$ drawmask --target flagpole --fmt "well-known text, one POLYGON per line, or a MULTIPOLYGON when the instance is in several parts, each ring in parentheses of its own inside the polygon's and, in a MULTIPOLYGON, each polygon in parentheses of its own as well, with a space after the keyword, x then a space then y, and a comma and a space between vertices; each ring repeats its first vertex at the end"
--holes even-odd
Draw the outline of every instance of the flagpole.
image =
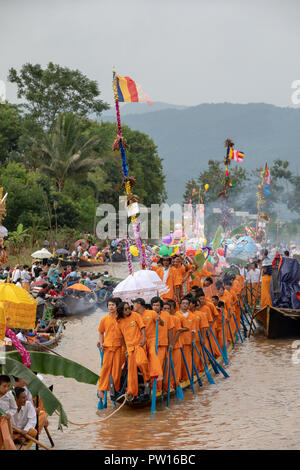
MULTIPOLYGON (((116 72, 117 71, 113 70, 113 89, 115 104, 117 120, 118 132, 118 136, 113 145, 113 149, 116 149, 118 145, 121 153, 122 163, 122 167, 124 179, 125 190, 130 206, 130 199, 133 197, 131 191, 132 188, 129 177, 127 160, 126 155, 126 146, 123 139, 122 134, 122 130, 120 114, 118 89, 117 82, 116 72)), ((144 270, 147 262, 145 251, 140 235, 140 225, 137 220, 136 215, 131 215, 130 219, 134 231, 135 243, 138 250, 140 262, 144 270)), ((128 267, 130 274, 133 274, 133 270, 131 260, 127 259, 128 263, 128 267)), ((127 247, 126 252, 128 256, 128 238, 127 240, 127 247)))

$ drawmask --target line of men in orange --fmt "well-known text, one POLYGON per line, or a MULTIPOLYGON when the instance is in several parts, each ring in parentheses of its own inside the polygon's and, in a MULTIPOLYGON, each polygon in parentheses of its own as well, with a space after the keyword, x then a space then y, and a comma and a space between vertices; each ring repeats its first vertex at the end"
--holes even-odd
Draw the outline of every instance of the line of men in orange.
MULTIPOLYGON (((99 397, 104 398, 104 391, 109 391, 109 375, 113 377, 115 390, 120 391, 121 385, 120 381, 122 368, 127 364, 127 396, 137 397, 139 388, 137 367, 142 372, 145 385, 157 377, 157 391, 167 390, 168 378, 168 370, 165 366, 168 353, 171 349, 177 385, 189 379, 183 357, 183 352, 192 378, 192 343, 197 353, 193 354, 195 367, 199 373, 203 370, 204 359, 201 344, 202 342, 216 359, 221 354, 218 346, 211 333, 213 331, 222 350, 223 348, 223 320, 226 344, 231 343, 237 330, 233 313, 240 328, 240 312, 238 299, 243 293, 245 280, 242 275, 232 276, 230 281, 223 282, 212 279, 218 276, 205 269, 196 272, 197 266, 182 263, 181 256, 176 256, 171 266, 171 258, 163 257, 157 265, 152 267, 169 288, 169 292, 159 297, 152 298, 149 306, 141 297, 132 301, 132 305, 116 297, 107 301, 108 315, 102 318, 98 329, 99 335, 98 347, 104 352, 98 387, 99 397), (158 320, 158 347, 156 355, 156 326, 158 320), (184 286, 188 285, 187 292, 184 292, 184 286)), ((170 378, 172 387, 175 386, 173 376, 170 378)))

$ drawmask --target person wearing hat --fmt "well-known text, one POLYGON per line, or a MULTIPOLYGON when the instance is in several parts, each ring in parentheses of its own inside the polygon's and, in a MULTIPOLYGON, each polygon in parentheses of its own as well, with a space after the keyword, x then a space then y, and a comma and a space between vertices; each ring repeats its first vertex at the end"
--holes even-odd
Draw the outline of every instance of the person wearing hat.
POLYGON ((271 259, 267 257, 263 260, 262 265, 262 270, 261 291, 261 308, 263 308, 269 305, 272 305, 272 302, 270 293, 270 289, 272 274, 272 264, 271 259))
POLYGON ((144 348, 148 358, 149 364, 149 371, 150 379, 157 378, 162 378, 163 373, 159 358, 156 352, 156 324, 158 320, 160 326, 164 326, 164 322, 158 313, 153 310, 146 309, 146 305, 145 300, 141 298, 138 298, 132 301, 134 309, 134 312, 140 314, 142 318, 145 325, 146 340, 146 344, 144 348))
POLYGON ((179 303, 180 297, 180 287, 182 282, 182 278, 180 274, 176 268, 171 265, 171 257, 167 255, 163 255, 165 256, 161 256, 157 266, 152 265, 152 269, 158 274, 162 281, 166 284, 169 289, 169 291, 161 296, 162 300, 172 299, 179 303))

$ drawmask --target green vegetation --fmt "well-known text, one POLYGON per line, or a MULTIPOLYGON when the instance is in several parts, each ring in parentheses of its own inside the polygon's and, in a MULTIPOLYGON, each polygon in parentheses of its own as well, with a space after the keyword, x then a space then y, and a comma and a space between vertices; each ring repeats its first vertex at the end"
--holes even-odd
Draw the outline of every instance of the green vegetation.
MULTIPOLYGON (((15 238, 11 240, 14 249, 18 250, 20 244, 17 240, 17 227, 22 227, 26 234, 21 243, 25 241, 33 246, 37 240, 49 239, 59 240, 72 239, 84 232, 94 234, 96 223, 96 207, 102 203, 111 203, 117 208, 119 195, 124 194, 121 158, 120 153, 112 151, 112 144, 117 134, 117 127, 114 123, 94 121, 91 116, 99 117, 102 111, 108 109, 108 105, 99 99, 100 92, 97 83, 90 80, 80 72, 50 63, 44 70, 40 65, 25 64, 19 73, 14 69, 10 69, 8 79, 18 86, 18 98, 25 98, 24 104, 17 106, 6 102, 0 105, 0 184, 9 195, 7 201, 7 215, 3 221, 9 232, 15 232, 15 238)), ((135 192, 143 204, 158 203, 165 201, 165 178, 162 171, 162 161, 158 154, 156 145, 147 135, 124 126, 123 133, 128 145, 127 157, 130 174, 136 178, 135 192)))

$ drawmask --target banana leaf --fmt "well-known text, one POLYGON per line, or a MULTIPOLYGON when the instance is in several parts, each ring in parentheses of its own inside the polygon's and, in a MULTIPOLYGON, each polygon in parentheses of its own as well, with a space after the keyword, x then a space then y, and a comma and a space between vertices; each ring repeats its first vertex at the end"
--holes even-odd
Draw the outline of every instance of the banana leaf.
POLYGON ((52 415, 56 409, 59 414, 59 421, 58 428, 62 430, 62 425, 67 426, 68 421, 67 416, 59 400, 55 396, 41 380, 28 368, 23 365, 22 361, 17 360, 9 356, 10 353, 7 353, 5 359, 5 363, 0 366, 2 370, 2 374, 19 377, 23 379, 26 383, 33 397, 38 395, 41 399, 43 403, 45 409, 48 415, 52 415))
MULTIPOLYGON (((43 352, 32 351, 30 352, 31 362, 31 371, 57 376, 62 376, 68 378, 72 378, 80 382, 96 385, 99 378, 99 376, 87 368, 73 361, 66 358, 43 352)), ((5 357, 10 357, 20 362, 22 361, 20 354, 16 351, 6 352, 5 357)))
POLYGON ((213 251, 215 251, 220 247, 222 238, 222 234, 223 230, 221 226, 219 226, 216 232, 212 243, 212 247, 213 251))
POLYGON ((239 234, 243 233, 245 229, 245 225, 242 225, 233 230, 230 234, 230 238, 238 234, 239 234))

